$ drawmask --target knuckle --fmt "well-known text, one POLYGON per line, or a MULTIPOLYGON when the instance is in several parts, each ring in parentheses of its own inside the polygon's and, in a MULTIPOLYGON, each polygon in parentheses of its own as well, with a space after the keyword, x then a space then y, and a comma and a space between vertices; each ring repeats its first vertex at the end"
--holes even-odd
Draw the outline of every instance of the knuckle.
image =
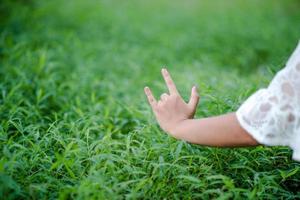
POLYGON ((180 97, 177 93, 176 95, 175 93, 174 98, 176 100, 180 99, 180 97))
POLYGON ((158 108, 161 110, 165 107, 166 103, 165 101, 160 101, 158 104, 158 108))

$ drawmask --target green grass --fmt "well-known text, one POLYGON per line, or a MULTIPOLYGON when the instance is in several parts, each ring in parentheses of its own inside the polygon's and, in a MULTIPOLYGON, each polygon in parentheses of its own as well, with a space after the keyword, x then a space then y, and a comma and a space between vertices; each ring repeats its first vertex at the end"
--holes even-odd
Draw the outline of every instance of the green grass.
POLYGON ((163 133, 156 124, 143 93, 143 86, 149 85, 157 96, 166 90, 160 74, 160 67, 167 65, 182 95, 187 98, 192 84, 199 85, 202 98, 196 116, 202 117, 235 111, 246 98, 259 88, 266 86, 273 76, 284 64, 300 39, 300 2, 295 0, 279 1, 244 1, 240 0, 220 1, 92 1, 19 1, 12 2, 7 0, 0 4, 0 195, 0 199, 163 199, 210 199, 214 198, 225 199, 287 199, 300 198, 300 164, 291 160, 292 151, 285 147, 265 147, 229 149, 203 147, 176 140, 163 133))

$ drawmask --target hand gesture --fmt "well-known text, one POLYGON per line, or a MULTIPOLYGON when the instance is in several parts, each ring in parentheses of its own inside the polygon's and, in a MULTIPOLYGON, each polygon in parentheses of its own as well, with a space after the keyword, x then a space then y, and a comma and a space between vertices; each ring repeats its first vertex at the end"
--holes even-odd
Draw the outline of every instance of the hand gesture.
POLYGON ((150 105, 155 115, 157 121, 162 129, 168 133, 172 135, 173 131, 179 123, 187 119, 193 118, 199 101, 199 96, 196 88, 194 85, 192 88, 190 99, 188 103, 184 101, 178 92, 176 87, 170 75, 166 69, 162 69, 161 72, 166 84, 170 94, 164 93, 162 94, 160 100, 157 101, 153 95, 149 87, 145 87, 144 90, 147 97, 150 105))

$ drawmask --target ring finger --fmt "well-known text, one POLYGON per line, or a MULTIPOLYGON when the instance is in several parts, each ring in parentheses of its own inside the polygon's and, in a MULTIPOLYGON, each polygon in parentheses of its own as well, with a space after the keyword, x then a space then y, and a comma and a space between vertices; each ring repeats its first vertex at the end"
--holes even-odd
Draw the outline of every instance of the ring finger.
POLYGON ((161 100, 164 101, 166 101, 167 100, 169 95, 165 93, 164 92, 161 96, 161 100))

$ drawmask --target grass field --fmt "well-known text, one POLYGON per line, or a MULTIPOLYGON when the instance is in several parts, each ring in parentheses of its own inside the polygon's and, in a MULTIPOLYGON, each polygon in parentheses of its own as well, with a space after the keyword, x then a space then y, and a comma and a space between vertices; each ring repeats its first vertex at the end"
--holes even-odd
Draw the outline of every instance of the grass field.
POLYGON ((181 1, 139 0, 125 1, 78 1, 24 1, 14 1, 4 0, 0 5, 0 193, 0 199, 207 199, 289 199, 300 198, 300 164, 291 159, 291 149, 284 147, 265 147, 229 149, 202 147, 175 140, 161 131, 155 121, 143 93, 143 86, 149 85, 157 96, 166 90, 159 71, 162 66, 167 66, 185 99, 189 96, 190 88, 195 83, 201 90, 201 100, 196 116, 205 117, 235 111, 247 97, 259 88, 266 86, 276 72, 284 65, 300 38, 300 2, 296 0, 278 1, 260 0, 199 1, 193 0, 181 1))

